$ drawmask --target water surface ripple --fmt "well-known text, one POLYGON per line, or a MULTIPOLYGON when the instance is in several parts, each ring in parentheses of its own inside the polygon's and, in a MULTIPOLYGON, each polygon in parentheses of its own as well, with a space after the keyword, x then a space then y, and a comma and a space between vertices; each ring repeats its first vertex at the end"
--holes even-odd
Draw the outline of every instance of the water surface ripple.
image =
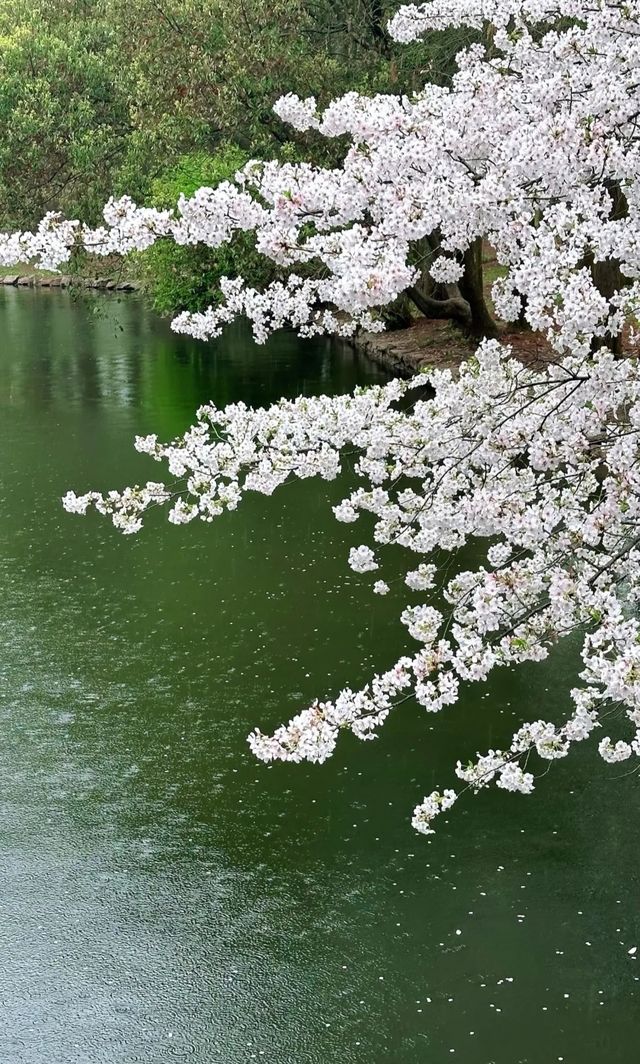
POLYGON ((449 785, 455 760, 504 742, 515 720, 562 713, 576 655, 567 647, 549 663, 467 692, 461 704, 436 720, 407 704, 374 744, 345 743, 325 767, 263 766, 252 761, 244 737, 255 723, 269 729, 311 698, 366 679, 375 664, 388 665, 404 650, 399 591, 380 601, 345 565, 348 549, 367 535, 333 521, 328 503, 340 497, 337 485, 298 484, 269 499, 256 498, 211 526, 170 527, 156 515, 142 536, 123 538, 98 519, 66 516, 58 501, 66 489, 106 488, 157 477, 159 468, 131 448, 134 434, 155 431, 165 439, 185 429, 196 406, 205 400, 266 403, 280 396, 347 390, 383 375, 345 351, 285 336, 257 349, 240 328, 210 347, 178 339, 134 299, 75 303, 66 293, 0 290, 0 957, 0 1064, 238 1064, 257 1059, 280 1064, 524 1064, 632 1064, 637 1058, 639 965, 626 951, 640 940, 638 914, 637 777, 618 778, 587 750, 553 769, 532 798, 488 794, 458 811, 431 842, 414 836, 409 823, 411 807, 437 784, 449 785))

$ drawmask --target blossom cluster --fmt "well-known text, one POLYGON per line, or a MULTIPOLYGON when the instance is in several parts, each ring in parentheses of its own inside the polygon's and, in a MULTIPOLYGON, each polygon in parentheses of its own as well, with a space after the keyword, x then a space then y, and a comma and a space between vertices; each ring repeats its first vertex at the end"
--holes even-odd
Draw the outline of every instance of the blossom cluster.
MULTIPOLYGON (((123 531, 137 532, 148 507, 167 503, 170 522, 208 521, 239 504, 247 490, 268 495, 290 478, 337 478, 345 449, 360 453, 354 469, 361 483, 335 507, 336 517, 351 523, 365 518, 376 547, 398 546, 409 552, 405 583, 419 600, 404 607, 400 619, 419 648, 358 690, 344 689, 335 700, 316 701, 269 736, 256 729, 248 741, 260 759, 323 762, 334 752, 340 731, 346 728, 362 739, 372 739, 393 709, 410 696, 430 714, 457 703, 462 683, 484 682, 496 668, 544 660, 560 637, 583 631, 583 683, 570 691, 575 711, 562 725, 540 719, 520 727, 507 750, 491 750, 455 772, 474 791, 494 781, 503 789, 531 793, 534 774, 525 768, 533 754, 544 760, 560 759, 612 716, 628 721, 629 738, 603 738, 598 749, 606 762, 640 755, 640 625, 631 612, 640 591, 640 370, 634 361, 618 360, 604 348, 595 357, 568 357, 540 372, 523 367, 496 341, 485 341, 456 377, 448 370, 429 373, 432 398, 415 398, 425 376, 359 390, 354 395, 283 400, 269 408, 251 409, 241 402, 220 410, 210 403, 199 410, 197 423, 182 437, 163 445, 154 435, 136 440, 137 449, 167 466, 175 481, 102 494, 66 495, 65 508, 83 514, 93 505, 123 531), (417 558, 458 551, 470 543, 484 543, 484 563, 446 575, 448 569, 417 558)), ((384 568, 373 548, 363 543, 349 551, 350 568, 363 575, 384 568)), ((447 806, 432 796, 417 808, 413 825, 427 832, 434 814, 447 806)), ((376 579, 372 591, 385 594, 389 584, 376 579)))
POLYGON ((460 256, 478 236, 490 240, 507 274, 495 284, 494 297, 499 314, 508 320, 523 314, 534 328, 544 331, 560 353, 586 351, 594 339, 616 335, 637 307, 640 294, 638 95, 636 72, 640 63, 640 4, 575 0, 517 2, 513 0, 433 0, 401 8, 389 28, 402 41, 445 26, 493 26, 491 55, 479 44, 461 50, 450 88, 428 84, 414 97, 347 93, 320 112, 315 101, 285 94, 276 105, 278 115, 298 129, 313 129, 328 138, 345 137, 350 144, 340 167, 322 168, 305 163, 249 162, 234 180, 181 197, 175 211, 139 207, 127 196, 106 205, 103 226, 92 228, 48 214, 37 231, 0 237, 0 265, 31 259, 51 268, 63 264, 78 244, 101 256, 144 249, 159 239, 218 247, 239 231, 254 232, 257 250, 283 267, 283 278, 260 291, 235 278, 222 280, 223 301, 200 313, 178 315, 173 328, 200 338, 214 337, 237 314, 249 317, 259 342, 285 324, 305 335, 327 332, 349 335, 358 327, 381 328, 375 312, 416 281, 412 250, 418 240, 437 233, 441 252, 430 268, 433 278, 447 284, 460 279, 460 256), (615 261, 627 283, 604 295, 593 269, 615 261))
MULTIPOLYGON (((382 328, 376 311, 414 283, 416 242, 436 234, 440 250, 430 269, 434 280, 447 285, 460 279, 462 255, 478 237, 490 240, 506 273, 493 286, 494 305, 505 320, 522 317, 548 337, 558 356, 543 372, 526 369, 495 341, 484 342, 456 378, 447 370, 430 374, 431 397, 423 397, 424 376, 342 396, 283 400, 266 409, 206 404, 185 436, 163 445, 154 435, 136 440, 137 449, 167 466, 172 481, 106 493, 67 494, 63 504, 77 514, 94 507, 125 533, 138 532, 148 507, 166 504, 170 522, 208 521, 238 506, 247 490, 270 494, 290 478, 337 478, 346 448, 357 453, 358 486, 334 508, 337 519, 348 524, 361 520, 376 548, 361 542, 347 559, 356 574, 376 573, 373 592, 386 594, 381 548, 396 546, 408 551, 405 585, 413 596, 399 618, 418 647, 356 692, 346 688, 333 700, 316 701, 268 736, 256 729, 248 740, 259 759, 322 762, 333 753, 341 729, 371 740, 394 708, 411 697, 430 714, 456 703, 462 684, 485 682, 495 668, 545 659, 559 638, 581 631, 583 669, 571 695, 573 711, 563 724, 540 720, 522 725, 503 750, 491 750, 455 770, 465 787, 475 791, 493 782, 504 790, 531 793, 535 759, 557 760, 607 722, 627 732, 602 738, 597 749, 607 763, 640 756, 640 627, 633 613, 640 591, 640 373, 636 361, 615 359, 611 346, 640 302, 640 2, 608 0, 431 0, 402 7, 389 25, 394 37, 407 41, 448 26, 492 27, 490 52, 477 43, 461 51, 450 87, 428 84, 413 97, 349 93, 319 112, 315 100, 283 95, 276 113, 296 128, 347 139, 343 164, 330 169, 303 163, 251 162, 230 182, 199 190, 168 212, 139 207, 126 197, 108 204, 98 229, 48 214, 36 232, 0 236, 0 264, 33 259, 52 268, 63 264, 78 245, 97 254, 125 253, 165 240, 216 247, 241 230, 254 233, 257 249, 282 267, 282 278, 260 292, 239 278, 222 280, 223 302, 198 314, 180 314, 173 328, 200 338, 213 337, 238 314, 248 317, 259 341, 286 324, 304 335, 382 328), (471 570, 449 567, 451 556, 472 542, 482 555, 471 570)), ((414 827, 428 834, 435 816, 452 806, 458 795, 449 788, 427 796, 414 812, 414 827)))

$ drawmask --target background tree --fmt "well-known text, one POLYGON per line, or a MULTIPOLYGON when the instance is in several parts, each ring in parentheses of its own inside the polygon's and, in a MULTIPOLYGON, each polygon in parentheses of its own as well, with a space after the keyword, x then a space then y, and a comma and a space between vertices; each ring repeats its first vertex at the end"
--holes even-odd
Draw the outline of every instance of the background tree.
POLYGON ((108 18, 105 6, 97 0, 63 0, 53 5, 41 0, 0 0, 0 219, 4 226, 31 224, 52 208, 95 217, 103 199, 114 186, 114 176, 126 155, 131 129, 129 110, 130 86, 119 62, 117 35, 108 18))
MULTIPOLYGON (((185 309, 204 310, 219 291, 221 277, 250 276, 256 284, 269 284, 278 274, 275 264, 257 252, 249 234, 238 233, 230 243, 214 249, 202 244, 194 246, 161 241, 135 257, 136 271, 145 282, 154 307, 159 313, 169 315, 185 309)), ((172 208, 181 195, 190 196, 201 186, 216 186, 223 181, 233 180, 237 171, 248 162, 248 155, 236 145, 228 145, 218 149, 215 154, 199 152, 181 156, 174 167, 152 181, 149 198, 153 207, 163 209, 172 208)))
MULTIPOLYGON (((216 161, 227 144, 236 144, 248 157, 294 159, 304 157, 318 164, 338 164, 344 144, 307 133, 303 136, 273 113, 273 104, 285 84, 302 97, 313 96, 322 104, 350 89, 365 92, 413 92, 426 74, 437 84, 450 84, 456 50, 479 35, 467 26, 444 30, 428 41, 401 47, 387 35, 386 22, 394 7, 379 0, 156 0, 61 0, 53 5, 43 0, 0 0, 0 225, 30 227, 49 209, 94 220, 108 192, 125 192, 146 203, 169 205, 166 193, 192 192, 194 167, 201 167, 201 183, 225 170, 216 161)), ((419 281, 387 316, 410 321, 407 300, 430 317, 450 317, 473 335, 492 335, 496 329, 483 299, 481 258, 469 257, 462 286, 434 286, 428 272, 428 258, 417 250, 426 266, 419 281)), ((158 251, 138 261, 157 308, 167 313, 203 309, 203 293, 220 272, 209 252, 186 247, 178 253, 158 251)), ((229 275, 267 276, 273 267, 254 256, 252 269, 238 242, 224 253, 229 275)))

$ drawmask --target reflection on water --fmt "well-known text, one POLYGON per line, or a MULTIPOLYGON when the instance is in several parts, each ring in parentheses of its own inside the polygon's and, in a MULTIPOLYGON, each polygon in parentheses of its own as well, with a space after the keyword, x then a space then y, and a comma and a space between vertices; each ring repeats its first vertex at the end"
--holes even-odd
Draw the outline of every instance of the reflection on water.
POLYGON ((172 528, 155 518, 140 537, 122 538, 99 520, 71 518, 57 501, 67 488, 110 487, 157 476, 158 468, 131 449, 134 434, 155 431, 166 438, 186 428, 194 408, 205 400, 265 403, 282 395, 346 390, 382 376, 347 352, 285 336, 258 350, 240 329, 210 347, 175 337, 134 299, 76 304, 64 293, 0 290, 0 655, 2 727, 0 749, 0 1063, 5 1064, 148 1064, 270 1061, 280 1064, 437 1064, 632 1063, 637 1055, 638 964, 626 952, 638 940, 637 778, 617 779, 588 750, 552 770, 531 799, 487 794, 453 816, 431 843, 411 833, 409 811, 432 786, 449 784, 454 760, 503 742, 516 719, 561 713, 574 657, 570 647, 547 666, 497 678, 489 692, 471 689, 460 706, 436 720, 405 705, 376 744, 345 743, 325 767, 262 766, 251 760, 244 738, 255 723, 269 729, 308 699, 366 679, 375 663, 389 664, 404 646, 397 618, 401 597, 378 599, 345 566, 346 553, 363 535, 333 521, 327 501, 339 497, 336 486, 301 483, 268 500, 256 498, 212 526, 172 528))

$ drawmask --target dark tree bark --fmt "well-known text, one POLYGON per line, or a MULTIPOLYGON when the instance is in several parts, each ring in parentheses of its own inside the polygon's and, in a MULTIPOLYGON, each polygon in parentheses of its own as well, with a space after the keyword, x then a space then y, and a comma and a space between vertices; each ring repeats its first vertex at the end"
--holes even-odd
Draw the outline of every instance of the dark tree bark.
MULTIPOLYGON (((621 271, 619 261, 611 259, 592 263, 590 268, 593 281, 599 293, 609 301, 627 282, 621 271)), ((598 337, 593 341, 592 350, 597 350, 604 346, 608 346, 616 356, 622 356, 622 334, 618 332, 615 336, 607 332, 604 337, 598 337)))
POLYGON ((443 299, 433 298, 415 285, 407 289, 407 294, 417 307, 426 317, 436 319, 452 319, 462 325, 467 329, 471 328, 471 314, 469 305, 464 299, 455 297, 443 299))
MULTIPOLYGON (((585 259, 585 264, 589 267, 594 285, 600 294, 609 302, 615 294, 629 283, 627 278, 622 273, 619 260, 615 259, 608 259, 601 261, 594 261, 593 255, 589 253, 585 259)), ((607 187, 612 199, 611 220, 619 220, 628 216, 628 203, 619 182, 607 182, 607 187)), ((621 333, 614 335, 608 333, 603 337, 596 338, 592 344, 592 350, 596 351, 605 346, 609 347, 617 358, 623 355, 621 333)))
POLYGON ((526 296, 521 295, 521 299, 522 303, 521 310, 516 323, 517 327, 523 331, 530 331, 531 327, 526 315, 528 301, 526 296))
POLYGON ((429 269, 434 258, 440 251, 440 242, 438 234, 434 233, 420 241, 419 248, 422 270, 418 282, 405 293, 426 317, 437 319, 452 319, 467 336, 476 339, 498 336, 498 328, 485 302, 483 289, 482 240, 476 239, 464 255, 464 276, 458 284, 448 284, 436 283, 430 276, 429 269))
POLYGON ((420 276, 416 284, 407 290, 406 294, 425 317, 437 319, 451 319, 465 329, 471 324, 471 313, 469 305, 462 295, 457 285, 436 283, 430 275, 430 266, 441 248, 438 234, 434 233, 420 240, 417 245, 421 267, 420 276))
POLYGON ((469 305, 471 317, 469 335, 475 338, 492 338, 498 336, 498 327, 484 299, 483 280, 482 239, 478 236, 465 252, 463 258, 464 274, 459 283, 460 292, 469 305))

